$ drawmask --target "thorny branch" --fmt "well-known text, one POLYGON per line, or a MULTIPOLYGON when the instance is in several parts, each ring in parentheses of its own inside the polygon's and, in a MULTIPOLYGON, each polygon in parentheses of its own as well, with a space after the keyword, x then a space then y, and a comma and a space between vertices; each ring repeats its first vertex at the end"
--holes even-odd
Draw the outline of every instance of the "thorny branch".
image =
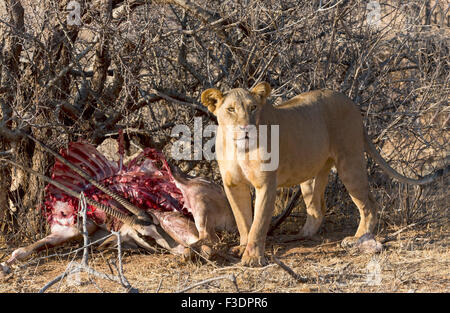
MULTIPOLYGON (((167 151, 171 148, 170 127, 183 123, 193 128, 193 116, 204 117, 203 124, 216 124, 216 119, 200 102, 201 91, 211 87, 226 90, 237 87, 250 87, 260 81, 269 81, 273 90, 270 100, 275 105, 302 92, 323 88, 339 91, 356 101, 363 115, 366 127, 387 161, 403 174, 414 177, 423 176, 442 166, 448 153, 449 131, 449 85, 448 8, 437 2, 431 9, 430 1, 380 1, 382 22, 378 25, 368 25, 366 1, 274 1, 270 0, 230 1, 183 0, 153 1, 146 0, 128 1, 95 0, 82 2, 80 25, 67 25, 67 1, 5 0, 5 11, 0 11, 0 154, 42 172, 48 172, 53 161, 32 143, 24 140, 19 130, 25 130, 57 150, 71 141, 86 140, 97 145, 124 128, 127 141, 140 146, 151 146, 167 151)), ((1 166, 0 171, 0 233, 10 245, 17 245, 26 238, 42 237, 46 232, 40 217, 31 213, 42 201, 43 192, 42 183, 9 166, 1 166)), ((372 161, 368 159, 370 179, 377 200, 383 208, 381 222, 411 225, 428 211, 430 203, 448 203, 445 181, 425 188, 420 195, 385 178, 372 161)), ((333 184, 326 191, 327 206, 350 206, 349 200, 341 196, 344 187, 333 173, 333 184)), ((195 164, 184 162, 187 168, 220 181, 216 162, 200 161, 195 164)), ((301 201, 293 201, 299 194, 287 189, 280 193, 288 196, 281 209, 286 209, 281 217, 296 209, 301 201)))

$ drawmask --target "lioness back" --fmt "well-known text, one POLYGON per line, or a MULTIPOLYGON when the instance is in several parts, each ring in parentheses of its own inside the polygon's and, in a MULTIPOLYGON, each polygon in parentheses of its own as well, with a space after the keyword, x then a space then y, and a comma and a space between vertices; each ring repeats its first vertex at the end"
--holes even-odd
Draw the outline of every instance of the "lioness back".
POLYGON ((277 109, 291 111, 297 109, 302 113, 309 108, 310 110, 314 110, 314 108, 320 109, 323 116, 331 118, 342 117, 350 113, 352 118, 360 117, 359 109, 356 106, 347 96, 339 92, 326 89, 321 90, 316 90, 300 94, 284 102, 276 107, 277 109))
POLYGON ((359 110, 353 102, 343 94, 329 90, 317 90, 300 94, 277 106, 266 106, 261 113, 260 124, 279 125, 280 161, 278 171, 279 184, 287 186, 298 182, 298 179, 302 180, 311 179, 323 165, 330 159, 334 159, 342 150, 346 150, 350 146, 358 146, 356 150, 363 150, 363 124, 359 110), (293 171, 298 173, 294 175, 289 174, 293 171))

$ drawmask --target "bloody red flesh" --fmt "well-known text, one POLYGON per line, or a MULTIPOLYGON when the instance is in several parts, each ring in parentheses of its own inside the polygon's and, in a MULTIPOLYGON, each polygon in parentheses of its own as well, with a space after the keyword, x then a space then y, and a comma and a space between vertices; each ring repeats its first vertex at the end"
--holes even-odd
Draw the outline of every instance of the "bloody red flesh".
MULTIPOLYGON (((114 163, 106 159, 94 146, 87 143, 78 142, 69 144, 68 149, 63 149, 59 152, 64 158, 82 169, 97 181, 101 183, 109 189, 121 195, 135 205, 145 210, 179 211, 190 218, 190 214, 184 206, 184 201, 182 193, 176 186, 169 166, 163 154, 154 149, 147 148, 137 157, 132 160, 127 166, 122 165, 122 170, 114 163)), ((52 170, 52 179, 75 191, 84 193, 88 197, 106 205, 114 206, 130 214, 115 201, 82 178, 68 167, 57 160, 52 170)), ((66 202, 72 210, 68 212, 77 217, 79 208, 78 199, 71 197, 50 183, 46 188, 45 200, 42 210, 50 225, 60 222, 55 217, 57 213, 54 204, 58 201, 66 202)), ((89 204, 87 213, 88 217, 99 225, 107 222, 107 215, 102 211, 89 204)), ((115 231, 122 224, 117 221, 109 224, 115 231)), ((77 218, 73 218, 75 224, 77 218)))

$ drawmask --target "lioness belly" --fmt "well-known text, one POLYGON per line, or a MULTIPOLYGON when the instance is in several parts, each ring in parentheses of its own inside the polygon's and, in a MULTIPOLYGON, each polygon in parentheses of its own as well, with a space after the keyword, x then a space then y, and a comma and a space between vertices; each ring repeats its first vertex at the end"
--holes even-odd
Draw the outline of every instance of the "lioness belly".
POLYGON ((290 187, 304 182, 315 177, 330 159, 328 155, 323 156, 314 160, 316 161, 313 165, 309 162, 305 162, 303 166, 300 161, 298 164, 292 164, 292 166, 280 166, 280 167, 277 173, 277 187, 290 187))
POLYGON ((299 184, 316 176, 326 163, 331 156, 330 147, 330 137, 325 124, 321 118, 317 118, 313 120, 303 120, 299 123, 290 122, 291 128, 285 130, 280 126, 280 137, 285 139, 280 141, 279 166, 277 172, 277 183, 279 187, 286 187, 299 184), (298 129, 293 129, 292 125, 298 125, 298 129))

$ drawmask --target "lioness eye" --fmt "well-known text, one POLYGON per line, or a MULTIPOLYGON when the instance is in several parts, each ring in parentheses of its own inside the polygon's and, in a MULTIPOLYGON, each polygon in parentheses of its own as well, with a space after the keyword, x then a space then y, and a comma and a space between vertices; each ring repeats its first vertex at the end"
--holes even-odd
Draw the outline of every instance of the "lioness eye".
POLYGON ((252 112, 256 110, 257 106, 255 105, 253 105, 249 107, 250 111, 252 112))
POLYGON ((235 112, 235 111, 234 107, 229 107, 226 109, 230 112, 235 112))

